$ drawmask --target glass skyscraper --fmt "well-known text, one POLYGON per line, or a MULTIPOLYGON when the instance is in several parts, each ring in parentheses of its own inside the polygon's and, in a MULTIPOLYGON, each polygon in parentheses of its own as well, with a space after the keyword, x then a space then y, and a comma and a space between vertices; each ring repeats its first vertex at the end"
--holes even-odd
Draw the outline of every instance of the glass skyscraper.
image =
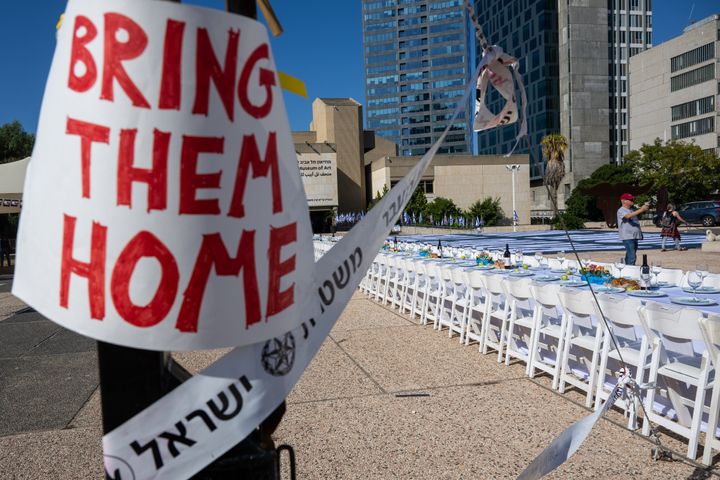
MULTIPOLYGON (((366 128, 398 144, 399 153, 403 156, 424 154, 447 126, 452 113, 463 94, 470 75, 470 58, 466 12, 463 0, 362 0, 363 37, 366 95, 366 128)), ((453 124, 439 153, 472 153, 471 119, 467 105, 453 124)))
MULTIPOLYGON (((560 131, 559 73, 558 68, 558 17, 557 2, 542 0, 476 0, 475 7, 478 21, 490 43, 501 46, 506 53, 520 59, 519 71, 524 81, 528 100, 527 110, 529 143, 534 147, 530 158, 530 184, 536 184, 542 180, 543 168, 540 141, 544 135, 560 131)), ((520 122, 478 133, 478 154, 504 154, 509 152, 514 144, 520 122)), ((495 89, 490 88, 486 103, 491 112, 499 112, 504 104, 504 100, 495 89)), ((528 153, 527 144, 523 141, 514 153, 528 153)), ((483 52, 477 47, 476 62, 480 61, 483 52)))

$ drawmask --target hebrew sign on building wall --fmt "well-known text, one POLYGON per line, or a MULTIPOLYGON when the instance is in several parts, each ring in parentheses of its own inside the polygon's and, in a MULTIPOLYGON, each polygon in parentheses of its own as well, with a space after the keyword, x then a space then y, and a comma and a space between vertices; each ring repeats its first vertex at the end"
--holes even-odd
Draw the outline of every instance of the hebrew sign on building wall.
POLYGON ((334 207, 338 205, 338 190, 336 153, 303 153, 298 155, 298 164, 309 207, 334 207))

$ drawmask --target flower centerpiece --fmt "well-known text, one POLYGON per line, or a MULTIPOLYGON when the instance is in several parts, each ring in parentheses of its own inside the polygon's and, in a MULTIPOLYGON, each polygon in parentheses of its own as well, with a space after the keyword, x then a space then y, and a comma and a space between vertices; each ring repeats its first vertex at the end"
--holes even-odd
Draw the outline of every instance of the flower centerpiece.
POLYGON ((579 272, 583 280, 587 280, 591 283, 600 284, 605 283, 605 278, 610 275, 610 281, 613 278, 610 273, 608 269, 600 265, 593 264, 589 264, 580 268, 579 272))
POLYGON ((491 265, 495 262, 494 261, 492 257, 489 253, 485 252, 483 252, 476 256, 476 263, 479 265, 491 265))

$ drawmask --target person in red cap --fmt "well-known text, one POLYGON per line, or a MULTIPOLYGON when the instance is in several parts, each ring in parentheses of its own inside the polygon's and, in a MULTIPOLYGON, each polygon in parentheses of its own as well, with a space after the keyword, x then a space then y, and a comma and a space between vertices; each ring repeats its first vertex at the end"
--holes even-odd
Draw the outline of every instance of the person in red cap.
POLYGON ((639 208, 635 209, 633 206, 634 202, 634 196, 629 193, 625 193, 620 196, 621 206, 617 212, 617 219, 619 235, 620 239, 623 243, 626 251, 625 260, 625 264, 630 265, 635 265, 636 261, 636 252, 638 248, 638 243, 643 237, 638 216, 648 211, 650 207, 649 201, 639 208))

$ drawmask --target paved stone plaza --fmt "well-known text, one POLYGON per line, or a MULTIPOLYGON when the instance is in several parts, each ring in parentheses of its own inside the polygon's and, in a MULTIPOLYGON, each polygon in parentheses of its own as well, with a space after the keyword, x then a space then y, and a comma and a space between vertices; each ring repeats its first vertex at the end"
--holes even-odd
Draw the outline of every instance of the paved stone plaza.
MULTIPOLYGON (((528 379, 521 364, 497 365, 496 355, 481 355, 476 348, 459 345, 457 337, 451 339, 370 300, 357 293, 288 400, 288 411, 275 436, 278 443, 292 444, 297 454, 299 478, 317 479, 338 478, 483 478, 513 478, 566 427, 589 412, 579 404, 580 396, 572 391, 560 396, 549 389, 548 378, 528 379)), ((0 478, 23 479, 49 478, 64 479, 101 479, 101 429, 95 343, 65 330, 32 312, 8 293, 11 280, 0 278, 0 470, 0 478)), ((602 420, 575 456, 547 478, 606 478, 669 479, 706 478, 720 473, 718 456, 710 473, 684 461, 654 463, 650 458, 651 442, 625 429, 621 412, 613 411, 607 420, 602 420)), ((711 272, 720 272, 720 256, 694 250, 686 252, 648 252, 651 256, 662 255, 668 267, 702 261, 709 263, 711 272)), ((223 350, 176 354, 176 359, 195 372, 223 354, 223 350)), ((664 434, 663 441, 676 452, 685 452, 684 443, 664 434)), ((598 261, 602 255, 618 256, 620 251, 593 255, 598 261)))

